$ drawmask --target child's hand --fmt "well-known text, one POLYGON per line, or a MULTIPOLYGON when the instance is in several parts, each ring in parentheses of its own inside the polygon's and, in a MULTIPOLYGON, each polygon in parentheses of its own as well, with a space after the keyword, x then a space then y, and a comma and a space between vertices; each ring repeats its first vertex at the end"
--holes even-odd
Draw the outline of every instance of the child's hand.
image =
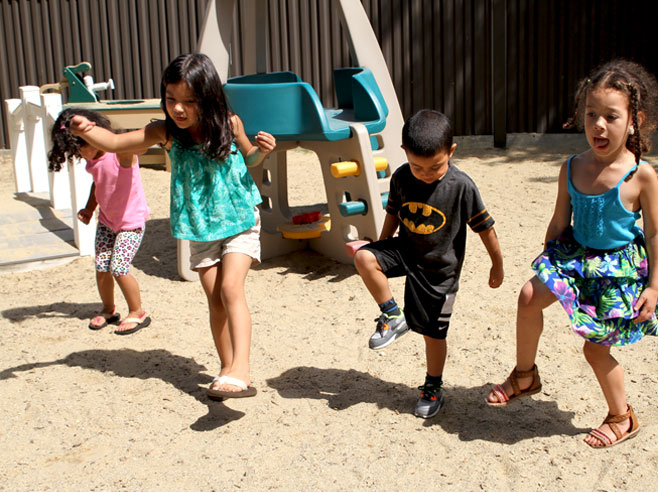
POLYGON ((633 322, 637 324, 651 319, 655 314, 656 306, 658 295, 658 290, 647 286, 641 294, 633 308, 637 315, 633 322))
POLYGON ((504 275, 504 271, 502 265, 492 265, 490 270, 489 283, 489 288, 498 288, 503 283, 504 275))
POLYGON ((263 131, 259 131, 255 137, 255 141, 261 154, 265 155, 269 153, 274 149, 276 145, 276 141, 274 136, 268 133, 263 131))
POLYGON ((91 219, 93 216, 93 210, 90 210, 86 208, 84 208, 79 211, 77 215, 78 219, 82 222, 87 225, 90 223, 91 219))
POLYGON ((96 125, 96 123, 91 121, 85 117, 80 115, 76 115, 70 120, 69 126, 71 133, 76 136, 80 136, 94 128, 96 125))

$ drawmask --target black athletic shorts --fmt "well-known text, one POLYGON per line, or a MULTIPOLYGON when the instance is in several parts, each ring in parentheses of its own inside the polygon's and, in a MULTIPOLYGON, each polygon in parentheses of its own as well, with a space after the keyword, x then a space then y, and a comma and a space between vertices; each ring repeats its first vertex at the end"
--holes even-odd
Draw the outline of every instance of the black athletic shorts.
POLYGON ((445 285, 445 278, 439 278, 435 272, 425 270, 413 260, 413 255, 398 236, 364 245, 361 249, 367 249, 374 254, 384 274, 389 278, 406 276, 404 299, 404 313, 408 326, 414 331, 426 336, 437 339, 445 339, 447 333, 456 293, 445 294, 440 291, 441 284, 445 285))

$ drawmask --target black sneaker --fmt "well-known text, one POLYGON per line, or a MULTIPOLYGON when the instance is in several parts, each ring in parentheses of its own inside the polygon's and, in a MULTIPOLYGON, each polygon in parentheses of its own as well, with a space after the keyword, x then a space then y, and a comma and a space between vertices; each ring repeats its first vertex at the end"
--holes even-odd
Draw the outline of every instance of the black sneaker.
POLYGON ((414 411, 414 415, 418 417, 427 419, 435 416, 444 404, 444 394, 442 386, 436 386, 429 383, 426 383, 418 388, 421 392, 414 411))
POLYGON ((393 343, 396 339, 405 334, 409 330, 403 312, 396 316, 389 316, 384 313, 374 320, 377 322, 375 333, 369 338, 369 347, 374 350, 381 349, 393 343))

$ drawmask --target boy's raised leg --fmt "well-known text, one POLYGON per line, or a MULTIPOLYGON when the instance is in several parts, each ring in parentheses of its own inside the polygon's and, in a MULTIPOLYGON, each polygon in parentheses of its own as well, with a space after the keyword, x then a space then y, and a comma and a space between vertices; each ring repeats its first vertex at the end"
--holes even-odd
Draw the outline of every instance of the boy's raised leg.
POLYGON ((373 253, 362 248, 355 254, 354 263, 357 270, 375 301, 379 305, 381 312, 380 316, 374 320, 377 322, 373 335, 369 338, 369 347, 374 350, 385 348, 408 331, 408 327, 404 315, 394 300, 387 278, 373 253))

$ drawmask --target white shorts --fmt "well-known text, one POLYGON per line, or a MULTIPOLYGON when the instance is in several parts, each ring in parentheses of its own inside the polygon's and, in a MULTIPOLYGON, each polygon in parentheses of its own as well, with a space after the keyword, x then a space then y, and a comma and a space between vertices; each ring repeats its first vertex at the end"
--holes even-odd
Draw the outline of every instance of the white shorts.
POLYGON ((210 267, 220 262, 222 257, 228 253, 242 253, 252 258, 254 264, 259 263, 261 254, 260 234, 261 226, 260 215, 258 209, 254 207, 254 213, 256 222, 254 226, 236 235, 214 241, 206 242, 190 241, 190 268, 194 271, 203 268, 210 267))

